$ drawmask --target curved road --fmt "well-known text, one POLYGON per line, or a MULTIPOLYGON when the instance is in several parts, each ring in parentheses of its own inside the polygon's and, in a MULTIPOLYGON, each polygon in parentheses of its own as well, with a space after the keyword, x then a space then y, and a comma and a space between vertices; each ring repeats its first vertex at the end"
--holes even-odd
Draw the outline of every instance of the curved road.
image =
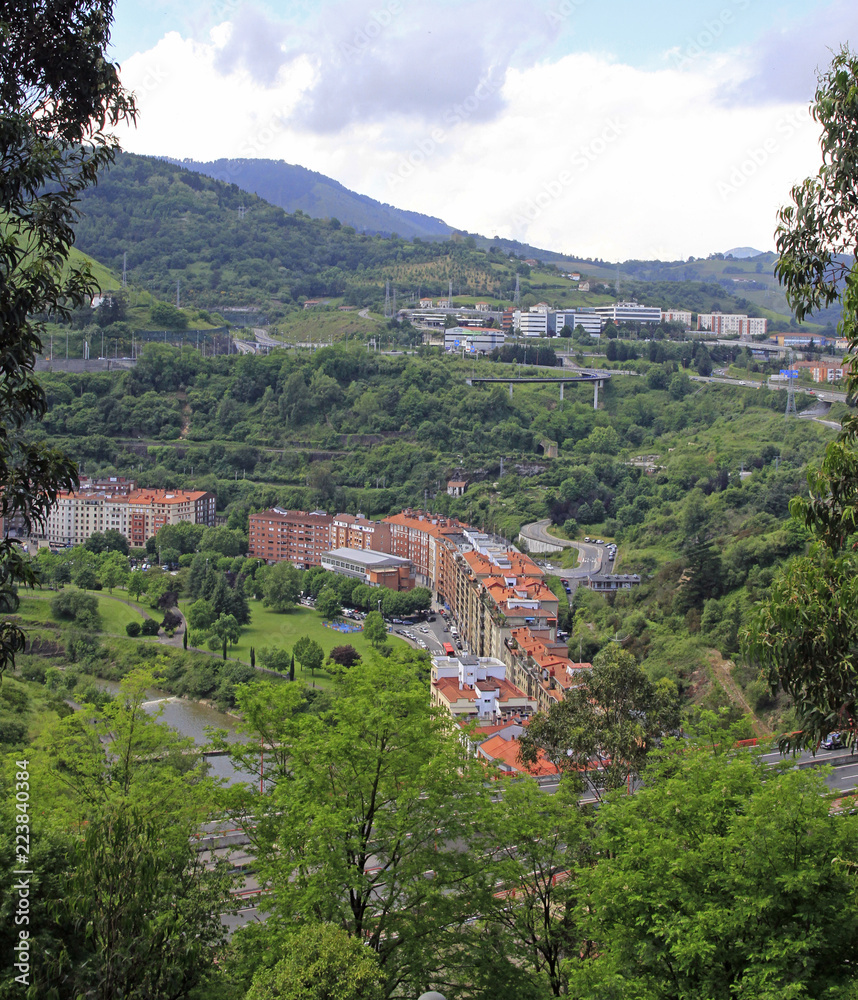
MULTIPOLYGON (((534 542, 539 546, 549 546, 555 550, 570 547, 577 549, 579 554, 578 566, 573 569, 559 570, 556 575, 570 579, 581 579, 602 571, 606 557, 606 548, 594 543, 574 542, 558 538, 548 533, 547 529, 550 524, 550 519, 545 519, 522 527, 519 534, 529 543, 534 542)), ((530 546, 533 554, 549 554, 536 551, 530 546)))

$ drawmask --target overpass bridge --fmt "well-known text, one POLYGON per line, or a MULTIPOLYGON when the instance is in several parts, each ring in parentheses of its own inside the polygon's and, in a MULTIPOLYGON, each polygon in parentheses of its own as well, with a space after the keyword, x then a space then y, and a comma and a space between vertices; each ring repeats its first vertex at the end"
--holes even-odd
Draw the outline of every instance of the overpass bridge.
POLYGON ((473 385, 484 383, 503 383, 509 385, 509 393, 512 398, 514 385, 535 383, 544 384, 558 384, 560 388, 560 402, 564 400, 564 388, 566 384, 589 382, 594 385, 594 409, 598 409, 598 396, 600 387, 611 378, 611 374, 592 371, 580 371, 574 375, 555 377, 536 376, 502 377, 466 377, 466 384, 473 385))

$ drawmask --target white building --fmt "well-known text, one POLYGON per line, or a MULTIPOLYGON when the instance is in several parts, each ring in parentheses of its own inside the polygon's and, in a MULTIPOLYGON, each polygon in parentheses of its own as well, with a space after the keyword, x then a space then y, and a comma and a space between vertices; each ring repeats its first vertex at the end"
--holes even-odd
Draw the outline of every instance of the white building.
POLYGON ((660 307, 643 306, 633 302, 619 302, 609 306, 595 306, 596 313, 600 315, 605 322, 610 321, 617 325, 622 323, 641 324, 659 324, 662 319, 662 312, 660 307))
POLYGON ((692 315, 691 311, 673 309, 668 310, 662 310, 662 322, 680 323, 684 326, 686 330, 690 330, 692 326, 692 315))
POLYGON ((709 314, 698 314, 697 331, 710 331, 717 335, 762 336, 767 335, 767 318, 750 318, 745 314, 725 314, 717 312, 709 314))
POLYGON ((497 658, 461 654, 451 657, 433 657, 431 676, 431 704, 444 709, 456 719, 463 718, 486 720, 500 720, 513 715, 519 717, 532 715, 536 710, 536 703, 506 678, 507 669, 505 664, 497 658))
POLYGON ((592 308, 581 308, 574 310, 558 311, 554 314, 555 332, 559 334, 565 325, 573 331, 579 326, 592 336, 599 336, 602 326, 602 320, 599 314, 592 308))
POLYGON ((543 338, 548 336, 549 324, 549 318, 548 311, 533 311, 523 312, 517 309, 514 314, 514 327, 520 335, 526 337, 543 338))
POLYGON ((489 353, 497 347, 502 346, 505 340, 505 335, 503 329, 493 328, 468 328, 459 326, 449 329, 445 333, 445 350, 451 352, 480 353, 489 353))

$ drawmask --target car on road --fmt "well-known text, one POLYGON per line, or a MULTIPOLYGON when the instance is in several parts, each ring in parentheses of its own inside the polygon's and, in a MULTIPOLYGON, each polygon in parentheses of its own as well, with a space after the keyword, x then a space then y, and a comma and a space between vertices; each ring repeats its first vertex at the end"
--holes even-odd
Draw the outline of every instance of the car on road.
POLYGON ((821 748, 827 750, 842 748, 844 744, 840 733, 835 731, 829 734, 820 743, 821 748))

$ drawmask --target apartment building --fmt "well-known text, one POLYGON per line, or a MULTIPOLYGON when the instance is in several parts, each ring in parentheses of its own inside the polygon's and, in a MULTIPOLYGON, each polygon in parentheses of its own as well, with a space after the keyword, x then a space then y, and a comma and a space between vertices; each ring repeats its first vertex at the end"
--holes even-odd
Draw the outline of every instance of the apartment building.
POLYGON ((332 520, 330 542, 331 548, 347 548, 385 552, 389 551, 390 539, 390 529, 388 524, 383 521, 372 521, 362 515, 336 514, 332 520))
POLYGON ((821 383, 832 383, 841 380, 849 374, 850 370, 849 362, 845 364, 841 361, 831 359, 820 361, 802 361, 793 363, 790 368, 809 372, 814 382, 821 383))
POLYGON ((562 701, 566 691, 581 684, 592 665, 587 662, 575 662, 569 658, 567 645, 556 640, 551 629, 525 626, 513 630, 505 643, 505 661, 509 668, 509 676, 513 683, 520 688, 537 703, 538 711, 547 712, 553 702, 562 701))
POLYGON ((198 491, 185 492, 179 491, 172 492, 161 490, 138 490, 128 496, 128 536, 130 544, 135 547, 140 547, 164 525, 185 522, 215 526, 215 497, 213 493, 198 491))
POLYGON ((507 668, 503 662, 495 658, 460 654, 453 657, 432 657, 430 697, 432 704, 446 711, 455 719, 470 719, 497 722, 506 718, 529 718, 536 710, 535 703, 506 678, 507 668))
POLYGON ((176 524, 183 521, 211 526, 215 524, 216 497, 213 493, 205 491, 173 491, 131 488, 130 482, 120 482, 112 489, 103 483, 88 483, 86 488, 73 492, 61 492, 49 513, 42 533, 36 536, 53 547, 72 546, 84 543, 93 533, 114 529, 125 535, 132 547, 142 547, 164 524, 176 524))
POLYGON ((716 312, 709 314, 698 314, 697 331, 710 331, 717 336, 738 336, 742 337, 763 336, 767 335, 767 318, 751 318, 744 314, 725 314, 716 312))
POLYGON ((398 514, 383 519, 390 527, 390 553, 409 560, 414 565, 417 576, 417 585, 429 587, 441 600, 445 600, 450 587, 452 554, 457 550, 457 541, 467 526, 460 524, 457 519, 437 514, 407 509, 398 514))
POLYGON ((251 557, 263 559, 270 563, 289 561, 302 570, 322 565, 322 555, 331 549, 332 526, 334 518, 323 512, 290 511, 275 507, 249 516, 249 553, 251 557))
POLYGON ((692 311, 673 309, 668 310, 662 310, 662 322, 669 322, 682 324, 686 330, 692 329, 692 311))

